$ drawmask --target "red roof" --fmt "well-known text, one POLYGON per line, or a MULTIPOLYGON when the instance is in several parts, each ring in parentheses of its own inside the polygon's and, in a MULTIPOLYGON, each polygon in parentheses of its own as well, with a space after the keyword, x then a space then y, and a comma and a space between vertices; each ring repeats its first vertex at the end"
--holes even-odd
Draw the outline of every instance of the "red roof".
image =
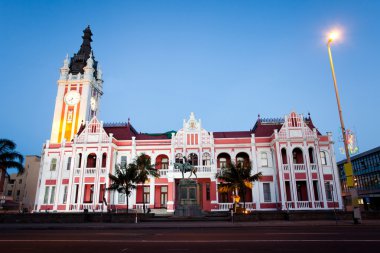
POLYGON ((262 121, 258 120, 255 125, 255 126, 252 131, 255 135, 255 137, 268 137, 272 135, 277 128, 278 132, 281 128, 283 124, 284 123, 274 123, 268 124, 262 123, 260 122, 262 121))

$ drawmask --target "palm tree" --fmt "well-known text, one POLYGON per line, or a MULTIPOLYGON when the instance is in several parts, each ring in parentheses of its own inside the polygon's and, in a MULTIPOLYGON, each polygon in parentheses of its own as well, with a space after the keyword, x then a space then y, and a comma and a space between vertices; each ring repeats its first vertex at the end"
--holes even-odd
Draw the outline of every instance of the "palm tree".
POLYGON ((115 168, 116 170, 116 175, 111 174, 110 172, 109 177, 111 180, 111 184, 109 188, 106 189, 109 190, 116 191, 119 193, 124 194, 126 195, 127 205, 127 214, 128 216, 129 203, 128 198, 132 192, 132 190, 136 189, 136 187, 135 183, 137 179, 137 168, 135 164, 129 164, 128 166, 124 164, 121 167, 118 163, 115 168))
MULTIPOLYGON (((23 164, 24 158, 19 152, 15 151, 16 145, 13 141, 6 139, 0 139, 0 179, 3 179, 8 169, 14 168, 18 170, 18 174, 22 174, 24 172, 24 168, 23 164)), ((0 186, 0 191, 2 190, 2 186, 0 186)), ((1 181, 0 184, 2 184, 1 181)))
MULTIPOLYGON (((239 163, 237 166, 233 163, 229 163, 226 168, 222 168, 216 175, 216 178, 222 181, 218 187, 218 191, 224 193, 232 192, 235 197, 242 196, 243 202, 243 207, 245 210, 245 197, 247 188, 252 190, 253 182, 258 181, 263 174, 260 172, 251 176, 251 163, 239 163)), ((236 210, 236 203, 234 200, 234 210, 236 210)))
POLYGON ((145 154, 143 153, 135 159, 134 164, 136 165, 137 169, 137 178, 136 183, 141 183, 142 185, 143 209, 144 215, 145 213, 145 209, 144 190, 144 183, 148 180, 149 176, 154 176, 152 177, 158 178, 159 177, 159 173, 156 169, 154 164, 151 164, 151 158, 145 154))

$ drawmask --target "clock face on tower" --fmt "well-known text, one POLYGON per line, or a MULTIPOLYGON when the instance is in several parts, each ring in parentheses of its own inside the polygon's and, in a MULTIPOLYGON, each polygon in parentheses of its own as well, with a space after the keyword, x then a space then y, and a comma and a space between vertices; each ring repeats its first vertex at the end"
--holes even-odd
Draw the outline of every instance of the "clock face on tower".
POLYGON ((65 95, 64 100, 66 104, 71 106, 75 105, 80 102, 80 93, 76 91, 70 91, 65 95))

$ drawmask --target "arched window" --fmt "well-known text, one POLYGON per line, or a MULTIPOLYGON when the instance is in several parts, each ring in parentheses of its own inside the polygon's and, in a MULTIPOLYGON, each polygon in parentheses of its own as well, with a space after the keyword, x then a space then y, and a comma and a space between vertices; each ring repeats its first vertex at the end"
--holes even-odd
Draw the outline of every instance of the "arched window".
POLYGON ((244 167, 245 168, 249 167, 250 159, 249 161, 249 156, 248 154, 244 152, 241 152, 236 155, 236 165, 241 167, 242 168, 244 167))
POLYGON ((227 166, 227 159, 225 157, 221 157, 219 160, 219 167, 222 168, 226 168, 227 166))
POLYGON ((231 161, 231 157, 230 156, 228 153, 220 153, 217 157, 217 168, 224 168, 228 167, 231 161))
POLYGON ((52 158, 50 166, 50 171, 56 171, 57 162, 57 158, 52 158))
POLYGON ((96 154, 92 153, 88 155, 87 160, 87 168, 95 168, 96 166, 96 161, 97 159, 96 154))
POLYGON ((285 148, 283 148, 281 149, 282 161, 283 164, 288 164, 287 157, 287 153, 285 148))
POLYGON ((162 169, 167 170, 169 165, 169 159, 167 155, 162 154, 157 156, 155 161, 156 167, 155 165, 156 169, 162 169))
POLYGON ((106 166, 107 157, 107 153, 104 152, 102 155, 102 168, 105 168, 106 166))
POLYGON ((202 158, 202 165, 205 166, 210 166, 211 164, 211 155, 208 153, 203 153, 202 158))
POLYGON ((269 165, 268 161, 268 157, 267 153, 263 153, 265 152, 261 153, 261 166, 264 167, 268 167, 269 165))
POLYGON ((324 151, 320 151, 320 156, 322 165, 327 165, 327 159, 326 152, 324 151))
POLYGON ((182 163, 183 165, 183 157, 182 153, 177 153, 175 157, 175 163, 182 163))
POLYGON ((196 166, 198 166, 198 155, 194 153, 190 153, 188 157, 188 161, 191 165, 196 166))
POLYGON ((303 153, 301 149, 299 148, 295 148, 292 153, 293 155, 293 164, 304 164, 303 153))

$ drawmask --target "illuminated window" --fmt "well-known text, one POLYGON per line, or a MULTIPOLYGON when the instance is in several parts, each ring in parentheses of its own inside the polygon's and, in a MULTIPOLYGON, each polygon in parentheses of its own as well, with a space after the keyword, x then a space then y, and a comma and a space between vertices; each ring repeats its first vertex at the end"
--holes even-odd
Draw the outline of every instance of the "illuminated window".
POLYGON ((127 156, 121 156, 121 164, 120 162, 121 167, 125 167, 127 163, 127 156))

